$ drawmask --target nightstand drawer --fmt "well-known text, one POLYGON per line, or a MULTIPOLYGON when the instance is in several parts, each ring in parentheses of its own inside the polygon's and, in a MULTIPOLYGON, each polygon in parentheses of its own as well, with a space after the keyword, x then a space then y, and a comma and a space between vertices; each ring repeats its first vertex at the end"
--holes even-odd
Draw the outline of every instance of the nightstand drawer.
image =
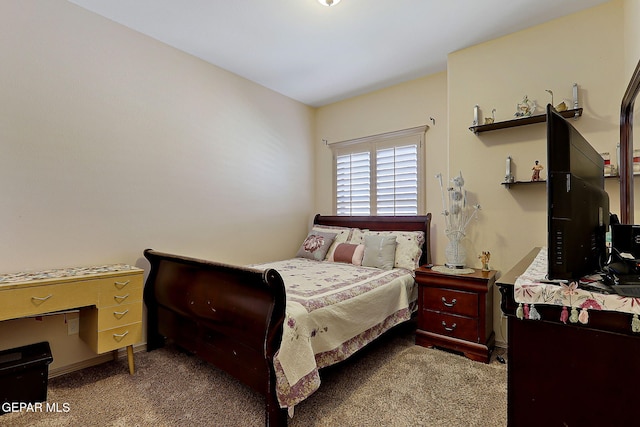
POLYGON ((440 288, 423 287, 423 309, 432 310, 441 312, 461 315, 471 317, 478 317, 478 294, 469 292, 440 288))
POLYGON ((424 310, 422 314, 424 321, 420 328, 427 331, 442 335, 456 338, 472 342, 479 342, 478 331, 478 319, 452 315, 428 310, 424 310))

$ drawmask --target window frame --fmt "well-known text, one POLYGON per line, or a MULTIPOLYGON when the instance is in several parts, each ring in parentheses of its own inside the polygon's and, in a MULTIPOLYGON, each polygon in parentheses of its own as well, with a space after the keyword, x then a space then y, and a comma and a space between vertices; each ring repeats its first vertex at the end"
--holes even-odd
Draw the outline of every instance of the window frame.
MULTIPOLYGON (((337 211, 338 207, 337 192, 337 157, 354 153, 369 152, 369 168, 370 174, 369 179, 370 211, 369 215, 377 217, 377 175, 376 171, 377 155, 377 150, 395 147, 401 147, 409 145, 417 145, 417 215, 423 214, 425 210, 426 189, 425 176, 425 136, 429 126, 425 125, 417 127, 338 142, 329 144, 332 151, 333 171, 332 175, 333 185, 333 211, 335 215, 339 215, 337 211)), ((399 216, 408 214, 394 214, 399 216)))

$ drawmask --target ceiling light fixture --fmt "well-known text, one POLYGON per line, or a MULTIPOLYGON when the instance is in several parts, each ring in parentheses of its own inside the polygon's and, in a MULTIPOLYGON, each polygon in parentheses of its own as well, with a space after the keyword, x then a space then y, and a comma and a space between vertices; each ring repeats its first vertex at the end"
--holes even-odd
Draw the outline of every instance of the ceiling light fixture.
POLYGON ((330 6, 338 4, 341 1, 339 0, 318 0, 320 4, 324 5, 325 6, 330 6))

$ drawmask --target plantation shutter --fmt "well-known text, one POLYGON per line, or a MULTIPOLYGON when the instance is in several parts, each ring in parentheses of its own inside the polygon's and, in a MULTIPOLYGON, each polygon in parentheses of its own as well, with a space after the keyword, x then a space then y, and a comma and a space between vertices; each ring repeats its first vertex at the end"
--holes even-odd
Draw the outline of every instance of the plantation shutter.
POLYGON ((335 211, 337 215, 417 215, 423 212, 424 200, 424 181, 423 177, 424 135, 427 127, 424 126, 331 144, 334 156, 335 177, 335 211))
POLYGON ((394 147, 377 150, 376 173, 376 183, 377 215, 418 215, 418 144, 398 147, 394 147))
POLYGON ((337 215, 370 215, 370 152, 361 152, 337 156, 336 161, 336 207, 337 215))

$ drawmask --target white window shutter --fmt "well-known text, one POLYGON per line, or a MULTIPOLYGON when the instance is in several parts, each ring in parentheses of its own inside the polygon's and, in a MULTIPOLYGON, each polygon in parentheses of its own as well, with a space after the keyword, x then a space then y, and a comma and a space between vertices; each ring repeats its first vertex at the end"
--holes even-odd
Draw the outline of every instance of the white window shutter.
POLYGON ((336 206, 338 215, 370 215, 370 154, 369 151, 336 156, 336 206))
POLYGON ((337 215, 377 215, 382 216, 417 215, 424 210, 424 163, 422 159, 425 155, 424 136, 428 126, 417 127, 329 144, 334 155, 335 163, 335 199, 337 215))
POLYGON ((394 147, 376 150, 376 189, 377 215, 417 215, 418 209, 418 146, 415 144, 398 147, 394 147))

